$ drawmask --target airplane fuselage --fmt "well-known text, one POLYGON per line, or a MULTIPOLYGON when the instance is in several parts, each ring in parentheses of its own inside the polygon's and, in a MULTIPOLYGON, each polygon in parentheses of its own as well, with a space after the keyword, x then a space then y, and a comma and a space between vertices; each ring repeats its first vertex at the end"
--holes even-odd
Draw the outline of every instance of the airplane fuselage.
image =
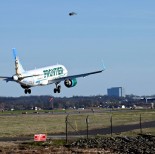
POLYGON ((61 82, 63 81, 65 86, 68 88, 69 88, 73 87, 77 85, 77 78, 84 77, 95 74, 100 73, 104 71, 104 69, 96 71, 85 73, 73 75, 68 76, 68 72, 64 65, 58 65, 60 64, 44 67, 37 69, 26 71, 23 68, 16 53, 16 49, 14 47, 13 50, 13 54, 15 61, 15 74, 12 76, 0 76, 0 79, 4 80, 7 82, 11 81, 16 82, 21 85, 21 86, 24 90, 25 94, 29 93, 30 95, 31 93, 31 87, 39 86, 43 86, 54 83, 56 87, 54 89, 54 93, 60 93, 61 89, 60 81, 61 82))
POLYGON ((26 71, 23 73, 22 74, 23 78, 25 76, 30 76, 32 77, 28 77, 21 80, 17 80, 17 82, 21 84, 22 86, 31 87, 38 86, 42 86, 50 84, 52 84, 54 80, 59 78, 67 76, 68 72, 66 68, 62 65, 52 65, 54 66, 50 66, 37 69, 28 71, 26 71))

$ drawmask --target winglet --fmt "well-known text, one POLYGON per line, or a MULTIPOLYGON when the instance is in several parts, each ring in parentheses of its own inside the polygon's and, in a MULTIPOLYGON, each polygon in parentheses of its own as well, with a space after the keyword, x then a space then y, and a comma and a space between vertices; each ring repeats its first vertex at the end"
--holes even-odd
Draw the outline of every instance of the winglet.
POLYGON ((103 70, 102 68, 103 72, 106 68, 102 59, 102 66, 103 70))

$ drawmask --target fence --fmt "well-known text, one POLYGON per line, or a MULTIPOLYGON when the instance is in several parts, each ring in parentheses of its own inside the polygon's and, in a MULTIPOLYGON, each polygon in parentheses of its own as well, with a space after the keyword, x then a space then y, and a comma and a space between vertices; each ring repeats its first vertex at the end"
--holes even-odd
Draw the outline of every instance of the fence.
POLYGON ((6 113, 4 112, 0 114, 0 123, 1 121, 0 130, 0 139, 7 137, 22 137, 26 136, 33 137, 34 134, 42 133, 47 134, 47 138, 51 138, 55 136, 66 137, 66 141, 71 137, 84 137, 88 138, 92 136, 101 135, 108 135, 112 136, 117 135, 124 135, 131 136, 136 135, 140 133, 149 133, 155 136, 155 110, 120 110, 107 110, 103 109, 97 110, 92 110, 87 110, 78 111, 74 110, 69 110, 65 112, 61 113, 55 112, 43 112, 45 113, 39 111, 39 114, 33 113, 22 114, 16 112, 6 113))
POLYGON ((142 113, 138 111, 139 112, 124 112, 126 111, 119 112, 115 111, 117 112, 101 113, 93 113, 88 115, 86 114, 73 115, 68 114, 66 117, 66 132, 65 130, 66 136, 66 141, 67 143, 69 137, 74 136, 74 137, 79 136, 83 136, 88 138, 89 136, 100 135, 105 135, 110 134, 111 136, 118 135, 123 135, 125 134, 129 136, 136 135, 140 133, 147 133, 154 134, 155 136, 155 129, 154 131, 155 125, 155 112, 144 112, 142 113))

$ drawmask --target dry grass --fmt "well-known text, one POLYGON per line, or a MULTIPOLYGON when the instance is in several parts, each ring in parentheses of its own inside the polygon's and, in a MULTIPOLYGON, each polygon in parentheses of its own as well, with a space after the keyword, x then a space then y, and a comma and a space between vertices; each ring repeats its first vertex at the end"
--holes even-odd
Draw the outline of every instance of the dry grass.
MULTIPOLYGON (((14 137, 27 136, 31 136, 38 133, 54 134, 57 133, 65 133, 65 129, 66 125, 65 121, 66 117, 66 114, 47 114, 49 113, 43 114, 25 114, 17 113, 19 114, 7 115, 0 115, 0 137, 14 137)), ((105 128, 110 126, 110 121, 111 115, 113 118, 113 126, 119 125, 123 125, 139 123, 140 115, 141 114, 142 123, 144 121, 151 121, 155 119, 155 112, 145 111, 146 110, 136 111, 130 111, 130 110, 126 112, 119 111, 111 112, 93 113, 95 114, 90 113, 70 114, 68 120, 72 127, 68 127, 70 131, 74 131, 73 128, 78 131, 81 130, 86 130, 86 119, 88 115, 89 123, 89 129, 101 128, 105 128)), ((149 129, 151 130, 146 130, 149 132, 153 130, 154 129, 149 129)))
POLYGON ((40 133, 53 133, 51 134, 57 133, 64 132, 65 128, 65 115, 52 115, 47 114, 41 115, 37 114, 39 115, 25 115, 7 116, 0 116, 0 137, 10 137, 21 136, 25 136, 40 133))

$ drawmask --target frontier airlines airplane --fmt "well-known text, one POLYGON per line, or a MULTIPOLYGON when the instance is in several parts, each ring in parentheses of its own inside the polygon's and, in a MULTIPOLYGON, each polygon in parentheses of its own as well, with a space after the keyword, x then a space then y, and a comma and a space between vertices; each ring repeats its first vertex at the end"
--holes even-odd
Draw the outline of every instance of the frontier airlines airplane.
POLYGON ((64 85, 69 88, 72 87, 74 87, 77 83, 77 79, 75 78, 84 77, 94 74, 103 72, 106 69, 104 69, 97 71, 86 73, 75 75, 67 76, 68 72, 65 66, 57 64, 58 65, 54 65, 41 68, 27 71, 24 70, 20 62, 18 56, 17 58, 16 50, 17 49, 13 48, 13 54, 15 61, 15 74, 11 77, 4 76, 0 76, 0 79, 7 81, 5 82, 12 81, 19 83, 24 90, 25 88, 25 94, 29 93, 30 95, 31 91, 31 87, 39 86, 43 86, 54 83, 56 86, 56 88, 54 88, 54 93, 60 93, 61 85, 60 87, 60 82, 63 81, 64 81, 64 85))

